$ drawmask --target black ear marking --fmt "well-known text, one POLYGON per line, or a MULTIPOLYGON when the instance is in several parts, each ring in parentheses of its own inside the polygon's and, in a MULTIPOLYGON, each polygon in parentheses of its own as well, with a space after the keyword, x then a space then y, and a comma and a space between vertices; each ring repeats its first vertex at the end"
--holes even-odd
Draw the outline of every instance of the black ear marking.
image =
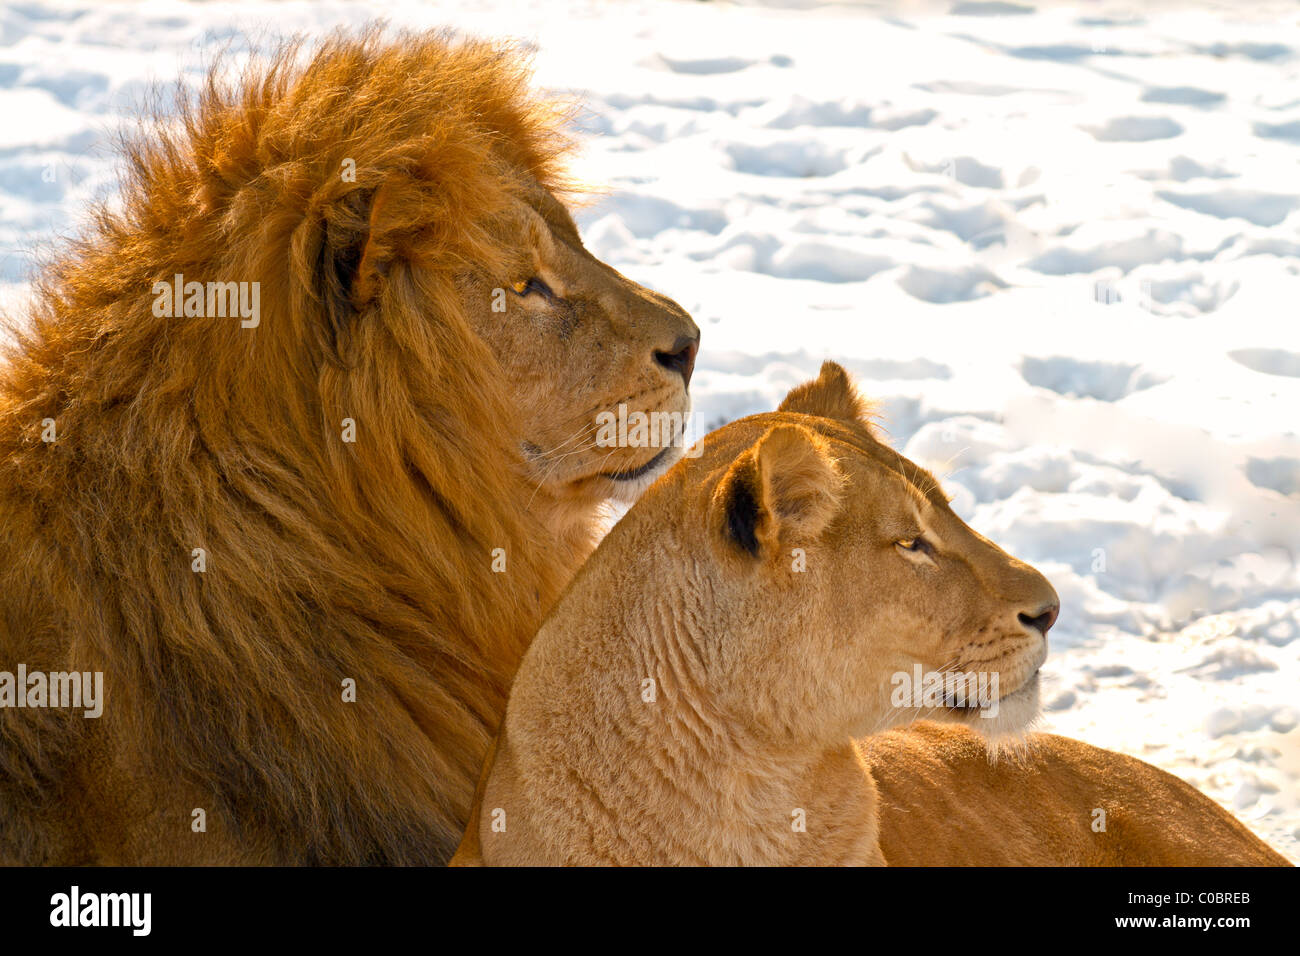
POLYGON ((761 516, 761 508, 757 492, 752 483, 757 476, 751 470, 734 475, 727 490, 725 506, 725 529, 728 536, 740 547, 754 557, 759 556, 759 544, 757 536, 757 529, 761 516))

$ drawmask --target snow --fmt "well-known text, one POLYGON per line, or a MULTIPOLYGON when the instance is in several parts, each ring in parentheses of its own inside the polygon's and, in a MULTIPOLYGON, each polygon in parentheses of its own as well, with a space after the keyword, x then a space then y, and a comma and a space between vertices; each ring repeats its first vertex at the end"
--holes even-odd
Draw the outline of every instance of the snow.
MULTIPOLYGON (((630 276, 674 297, 694 314, 705 335, 693 392, 705 427, 771 407, 829 356, 844 361, 881 408, 895 446, 941 475, 964 519, 1050 576, 1064 602, 1051 642, 1045 727, 1148 759, 1202 788, 1291 858, 1300 858, 1300 568, 1300 185, 1300 12, 1285 3, 1174 9, 1091 2, 1075 8, 984 2, 889 7, 557 0, 529 3, 489 1, 384 6, 391 22, 514 38, 535 51, 538 83, 582 102, 579 175, 604 187, 578 217, 591 249, 630 276)), ((0 7, 0 301, 20 303, 27 278, 52 239, 74 227, 90 197, 112 194, 111 134, 158 82, 197 77, 218 48, 282 34, 366 22, 376 9, 362 3, 187 3, 153 0, 133 6, 61 1, 0 7)))

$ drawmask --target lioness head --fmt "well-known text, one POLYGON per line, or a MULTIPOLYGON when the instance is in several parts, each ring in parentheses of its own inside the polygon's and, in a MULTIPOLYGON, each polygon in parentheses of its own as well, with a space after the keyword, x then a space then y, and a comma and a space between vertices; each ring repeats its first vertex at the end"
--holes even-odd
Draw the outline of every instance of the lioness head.
POLYGON ((817 380, 792 391, 776 413, 737 421, 705 439, 701 458, 687 461, 653 488, 631 514, 632 553, 659 553, 681 563, 664 588, 685 594, 682 627, 691 629, 703 671, 697 682, 724 711, 777 737, 801 741, 866 735, 922 717, 962 722, 993 735, 1022 730, 1038 714, 1038 672, 1059 607, 1057 595, 1044 576, 973 531, 952 511, 935 478, 879 441, 843 368, 827 362, 817 380), (649 537, 668 534, 672 546, 654 548, 649 537))

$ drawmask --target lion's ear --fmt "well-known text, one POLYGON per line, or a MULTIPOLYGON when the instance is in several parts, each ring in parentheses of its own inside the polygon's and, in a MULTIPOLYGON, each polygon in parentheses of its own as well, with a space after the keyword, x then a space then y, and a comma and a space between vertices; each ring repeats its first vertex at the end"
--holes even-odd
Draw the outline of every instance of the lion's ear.
POLYGON ((329 206, 325 214, 317 272, 317 280, 332 332, 337 340, 354 315, 363 310, 377 295, 384 276, 387 272, 393 252, 391 237, 384 228, 389 190, 384 185, 375 189, 355 189, 329 206))
POLYGON ((713 501, 715 531, 730 545, 754 557, 773 552, 777 547, 815 540, 838 511, 843 478, 824 438, 801 426, 777 425, 734 461, 715 490, 713 501))
POLYGON ((779 406, 778 411, 793 412, 852 422, 867 422, 872 406, 861 397, 845 369, 835 362, 827 361, 822 365, 818 379, 798 386, 791 390, 779 406))

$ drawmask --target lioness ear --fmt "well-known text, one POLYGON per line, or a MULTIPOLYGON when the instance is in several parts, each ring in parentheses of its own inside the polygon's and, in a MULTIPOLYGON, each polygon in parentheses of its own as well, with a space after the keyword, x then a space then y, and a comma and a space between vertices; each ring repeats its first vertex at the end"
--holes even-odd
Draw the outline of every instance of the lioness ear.
POLYGON ((852 422, 865 422, 870 415, 870 404, 858 394, 856 387, 843 367, 833 361, 825 361, 822 366, 818 378, 798 386, 791 390, 779 406, 778 411, 793 412, 852 422))
POLYGON ((756 557, 781 545, 813 541, 831 520, 839 507, 842 478, 824 438, 801 426, 780 425, 773 428, 732 463, 713 495, 714 530, 730 545, 756 557))
POLYGON ((336 340, 356 313, 364 309, 376 295, 392 254, 391 243, 383 227, 388 196, 387 186, 372 189, 357 189, 330 205, 325 214, 317 271, 317 279, 331 329, 336 340))

